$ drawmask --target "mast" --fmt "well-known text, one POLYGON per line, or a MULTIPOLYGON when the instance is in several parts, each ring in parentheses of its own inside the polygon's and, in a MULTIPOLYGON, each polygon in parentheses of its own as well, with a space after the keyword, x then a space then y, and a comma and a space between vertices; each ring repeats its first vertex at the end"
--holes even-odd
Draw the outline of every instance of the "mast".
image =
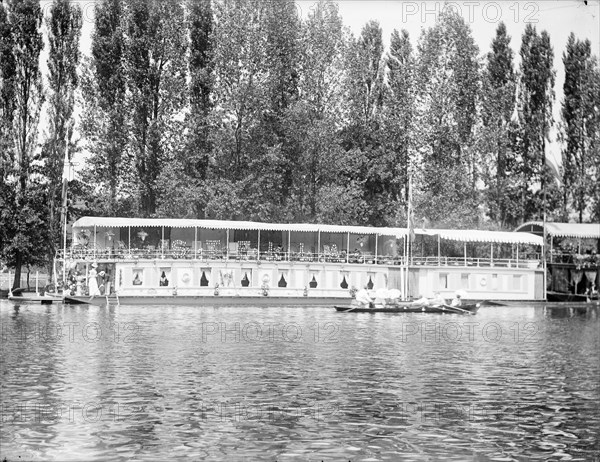
POLYGON ((407 226, 408 230, 406 239, 405 264, 404 293, 404 300, 408 299, 409 283, 409 265, 412 259, 412 242, 414 233, 413 218, 412 191, 412 176, 409 170, 409 176, 408 197, 407 226))
POLYGON ((68 182, 70 174, 70 164, 68 154, 68 148, 69 144, 67 139, 65 150, 65 153, 63 165, 62 188, 61 222, 63 230, 63 273, 62 277, 63 287, 63 291, 66 286, 66 258, 67 236, 67 198, 68 182))

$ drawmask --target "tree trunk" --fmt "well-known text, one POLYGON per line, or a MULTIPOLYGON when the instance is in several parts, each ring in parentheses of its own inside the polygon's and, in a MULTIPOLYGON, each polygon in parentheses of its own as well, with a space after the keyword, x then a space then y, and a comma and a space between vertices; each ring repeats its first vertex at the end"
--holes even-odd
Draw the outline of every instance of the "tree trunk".
POLYGON ((21 252, 17 250, 16 255, 15 274, 12 289, 13 290, 17 289, 20 285, 21 275, 22 257, 21 252))

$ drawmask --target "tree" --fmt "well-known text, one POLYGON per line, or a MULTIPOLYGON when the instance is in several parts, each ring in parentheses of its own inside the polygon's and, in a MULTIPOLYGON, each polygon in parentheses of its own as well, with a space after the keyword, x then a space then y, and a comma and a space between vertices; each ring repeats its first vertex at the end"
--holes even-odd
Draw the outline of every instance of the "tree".
POLYGON ((545 152, 548 135, 553 124, 552 109, 554 98, 554 90, 555 72, 553 68, 553 51, 548 33, 544 31, 538 34, 534 25, 528 24, 523 34, 520 52, 521 59, 520 68, 520 78, 518 96, 519 125, 518 138, 518 147, 520 156, 521 198, 520 209, 522 213, 521 220, 525 221, 542 217, 543 199, 540 192, 545 190, 547 183, 545 176, 545 152), (542 185, 537 193, 532 192, 535 184, 542 185))
POLYGON ((65 152, 70 141, 70 137, 74 122, 72 118, 75 100, 75 92, 78 82, 77 68, 80 56, 79 49, 79 41, 82 23, 82 15, 80 7, 66 0, 54 0, 50 10, 50 15, 46 21, 48 32, 49 49, 48 68, 48 86, 50 91, 48 115, 49 123, 49 133, 44 147, 46 164, 45 174, 48 179, 48 219, 50 238, 49 245, 50 261, 60 243, 61 229, 59 208, 61 203, 61 194, 63 166, 65 152))
POLYGON ((462 227, 477 224, 479 213, 477 208, 478 196, 479 161, 474 146, 474 130, 476 122, 480 83, 479 76, 478 49, 475 44, 469 27, 454 11, 443 11, 435 26, 423 32, 419 41, 416 74, 416 96, 413 138, 415 142, 412 164, 420 166, 415 171, 415 210, 435 224, 454 224, 457 220, 462 227))
POLYGON ((94 213, 112 215, 126 212, 119 204, 134 194, 126 188, 127 182, 123 173, 129 171, 127 159, 125 158, 127 143, 127 108, 125 103, 126 81, 124 62, 125 49, 122 18, 123 8, 121 0, 104 0, 95 7, 95 26, 92 38, 91 59, 85 63, 82 79, 83 108, 82 121, 82 130, 87 150, 92 154, 89 160, 90 168, 86 173, 86 182, 93 186, 86 196, 94 213))
POLYGON ((517 175, 515 154, 512 150, 510 134, 511 129, 511 120, 515 107, 516 78, 513 61, 513 52, 510 46, 510 38, 507 34, 504 23, 500 23, 496 31, 496 35, 491 44, 491 50, 487 55, 487 64, 482 77, 482 99, 481 103, 482 125, 478 133, 478 147, 485 154, 484 171, 484 180, 486 184, 487 194, 486 201, 490 218, 502 228, 510 226, 516 226, 518 217, 514 213, 516 200, 518 199, 518 185, 515 180, 517 175))
MULTIPOLYGON (((296 189, 290 197, 289 203, 294 205, 297 219, 306 220, 313 220, 318 217, 321 222, 336 223, 341 210, 332 210, 328 199, 332 196, 331 189, 347 190, 335 187, 340 181, 341 162, 343 151, 339 141, 338 129, 343 123, 343 112, 345 68, 345 55, 347 44, 347 33, 344 29, 337 5, 329 1, 319 1, 302 24, 300 58, 299 100, 292 109, 293 115, 288 119, 299 142, 300 150, 299 166, 294 170, 296 189)), ((344 193, 341 198, 350 202, 351 197, 344 193)), ((352 212, 350 218, 358 216, 352 212)))
POLYGON ((128 94, 129 119, 131 143, 129 147, 134 162, 139 194, 140 213, 148 217, 156 212, 157 198, 156 183, 163 165, 172 159, 177 151, 183 148, 183 111, 186 101, 186 67, 185 58, 187 50, 186 30, 180 26, 184 23, 184 11, 180 0, 168 2, 156 0, 128 0, 126 9, 127 33, 125 60, 128 94))
POLYGON ((209 125, 210 121, 209 117, 213 104, 211 100, 214 84, 213 39, 213 14, 210 0, 203 1, 191 1, 189 22, 190 32, 189 70, 190 76, 189 92, 190 96, 190 113, 188 117, 188 143, 187 166, 192 177, 202 180, 206 179, 210 155, 209 125))
POLYGON ((344 148, 346 152, 344 161, 346 181, 354 181, 361 186, 363 199, 369 204, 369 213, 365 215, 366 222, 376 225, 386 224, 386 214, 391 209, 390 196, 392 177, 384 147, 383 118, 384 86, 385 62, 383 58, 383 41, 381 28, 377 22, 369 21, 363 28, 360 36, 357 40, 351 39, 347 50, 346 107, 346 125, 341 136, 344 148))
POLYGON ((44 177, 38 143, 38 126, 43 97, 41 73, 39 67, 39 56, 44 44, 40 30, 43 16, 38 0, 25 0, 10 3, 7 10, 2 9, 0 26, 2 30, 0 50, 7 61, 2 63, 2 88, 0 92, 4 98, 8 95, 14 97, 14 107, 3 100, 3 143, 6 147, 1 164, 3 186, 0 192, 0 237, 2 256, 15 270, 14 289, 19 285, 22 266, 41 263, 47 241, 45 221, 45 212, 40 205, 45 203, 44 177))
POLYGON ((415 62, 408 32, 404 29, 400 32, 394 29, 390 42, 390 49, 385 62, 388 70, 387 89, 384 109, 385 113, 384 125, 386 136, 386 148, 389 153, 389 163, 388 170, 392 172, 391 187, 391 194, 397 210, 407 209, 409 179, 409 157, 413 126, 412 122, 414 111, 414 74, 415 62))
POLYGON ((594 90, 594 73, 598 73, 597 62, 591 55, 591 44, 589 40, 582 41, 576 40, 575 35, 571 32, 563 57, 563 62, 565 69, 565 81, 563 87, 564 98, 562 102, 561 113, 563 124, 563 136, 565 147, 563 153, 564 183, 565 187, 564 208, 568 207, 571 201, 578 214, 578 221, 583 223, 584 215, 593 203, 594 191, 594 186, 598 179, 595 169, 594 157, 598 157, 597 144, 595 151, 593 140, 598 131, 597 109, 600 105, 600 96, 594 90))

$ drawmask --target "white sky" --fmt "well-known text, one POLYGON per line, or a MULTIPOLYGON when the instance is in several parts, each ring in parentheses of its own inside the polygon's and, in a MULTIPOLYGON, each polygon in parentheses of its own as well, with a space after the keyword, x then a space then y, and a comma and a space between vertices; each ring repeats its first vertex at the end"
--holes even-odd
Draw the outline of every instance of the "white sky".
MULTIPOLYGON (((560 120, 559 114, 564 80, 564 71, 562 63, 562 56, 569 34, 573 31, 578 39, 589 39, 592 44, 592 53, 599 57, 600 45, 600 0, 588 0, 587 5, 581 0, 509 1, 471 1, 465 0, 444 2, 440 1, 356 0, 342 0, 337 2, 344 23, 357 37, 366 22, 372 19, 377 20, 382 28, 386 47, 393 29, 406 29, 415 48, 421 31, 434 25, 438 14, 444 7, 452 8, 460 14, 470 26, 475 40, 482 56, 488 52, 498 24, 501 20, 506 24, 518 67, 518 54, 522 34, 528 22, 533 23, 539 31, 548 30, 554 50, 554 67, 556 71, 554 116, 556 121, 560 120)), ((95 0, 75 0, 82 7, 84 21, 81 46, 83 54, 89 53, 93 23, 95 0)), ((315 0, 296 0, 297 7, 301 16, 305 17, 315 5, 315 0)), ((42 8, 47 12, 51 5, 51 0, 41 0, 42 8)), ((560 155, 559 150, 555 148, 554 154, 560 164, 560 155)), ((47 60, 47 46, 42 60, 47 60)))

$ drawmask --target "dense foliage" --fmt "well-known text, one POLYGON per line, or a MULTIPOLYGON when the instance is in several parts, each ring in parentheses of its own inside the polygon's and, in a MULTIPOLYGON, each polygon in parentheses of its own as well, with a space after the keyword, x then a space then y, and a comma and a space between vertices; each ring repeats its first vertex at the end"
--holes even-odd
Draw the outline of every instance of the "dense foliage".
POLYGON ((0 152, 2 156, 1 227, 2 258, 12 266, 36 263, 41 241, 50 254, 57 244, 61 162, 66 150, 85 160, 70 188, 76 207, 71 207, 71 221, 78 214, 328 222, 337 224, 406 225, 410 177, 415 221, 429 226, 511 228, 525 220, 541 218, 545 206, 550 218, 567 220, 572 209, 579 221, 600 218, 600 70, 587 42, 570 37, 562 58, 566 74, 560 122, 553 120, 555 68, 554 51, 548 33, 528 24, 521 39, 518 70, 505 25, 500 23, 488 51, 477 48, 468 24, 452 11, 443 11, 436 24, 414 39, 405 31, 393 30, 387 51, 381 27, 369 20, 356 38, 344 26, 334 2, 321 0, 302 18, 292 1, 258 2, 251 0, 99 0, 96 5, 90 54, 79 63, 80 11, 74 2, 55 0, 46 19, 50 52, 44 93, 39 63, 42 46, 42 15, 38 0, 11 1, 0 4, 0 152), (544 156, 556 130, 563 150, 562 185, 550 182, 544 156), (37 133, 44 95, 49 103, 43 137, 37 133), (81 114, 75 126, 73 114, 81 114))

